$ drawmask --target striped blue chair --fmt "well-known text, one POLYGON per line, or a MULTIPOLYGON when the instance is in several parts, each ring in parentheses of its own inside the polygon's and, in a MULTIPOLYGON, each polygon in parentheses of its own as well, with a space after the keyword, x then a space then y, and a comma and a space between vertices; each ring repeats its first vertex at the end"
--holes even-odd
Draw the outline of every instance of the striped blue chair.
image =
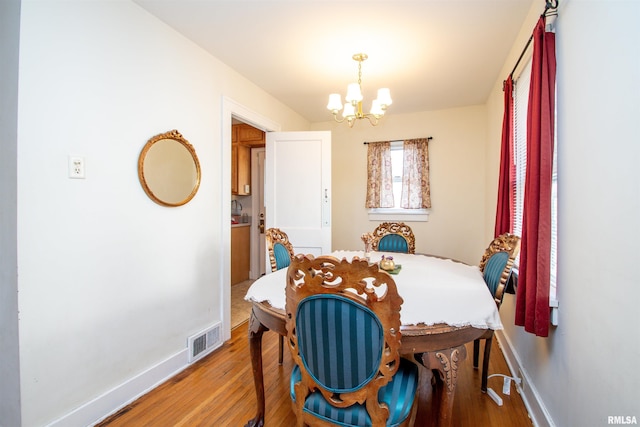
POLYGON ((295 364, 291 377, 291 398, 298 425, 319 425, 351 427, 370 426, 411 426, 415 420, 418 378, 418 365, 399 357, 400 339, 400 311, 402 300, 390 275, 364 260, 354 258, 351 262, 330 256, 295 255, 287 272, 286 309, 287 342, 295 364))
MULTIPOLYGON (((493 240, 485 252, 480 262, 479 268, 483 274, 484 279, 496 303, 498 308, 500 308, 507 283, 512 273, 513 266, 520 250, 520 237, 508 233, 499 236, 493 240)), ((482 392, 487 392, 488 367, 493 335, 495 331, 488 329, 480 338, 474 340, 474 346, 473 365, 477 370, 478 366, 480 347, 480 339, 485 341, 483 360, 482 379, 481 388, 482 392)))
POLYGON ((373 250, 383 252, 409 253, 414 255, 415 251, 415 237, 410 227, 402 222, 398 223, 393 222, 383 222, 373 231, 373 250))
MULTIPOLYGON (((288 267, 294 254, 293 247, 289 241, 287 234, 278 228, 268 228, 265 232, 265 239, 272 272, 288 267)), ((281 366, 283 362, 284 344, 283 338, 280 334, 279 339, 279 350, 278 361, 281 366)))

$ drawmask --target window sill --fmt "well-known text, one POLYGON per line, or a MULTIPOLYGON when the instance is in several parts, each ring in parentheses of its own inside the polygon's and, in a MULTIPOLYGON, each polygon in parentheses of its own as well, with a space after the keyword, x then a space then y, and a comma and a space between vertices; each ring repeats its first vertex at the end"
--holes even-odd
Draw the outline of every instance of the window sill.
POLYGON ((385 208, 368 209, 368 219, 371 221, 387 221, 410 222, 427 222, 429 215, 429 209, 407 209, 385 208))

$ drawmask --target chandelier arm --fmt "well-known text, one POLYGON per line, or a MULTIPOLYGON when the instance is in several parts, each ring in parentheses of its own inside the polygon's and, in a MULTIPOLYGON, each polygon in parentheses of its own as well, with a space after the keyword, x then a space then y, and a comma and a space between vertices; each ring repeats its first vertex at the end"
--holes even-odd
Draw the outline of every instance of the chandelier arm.
POLYGON ((342 119, 338 119, 338 115, 334 113, 333 115, 334 119, 337 123, 343 123, 345 120, 344 116, 342 119))
POLYGON ((367 114, 362 117, 366 117, 372 126, 377 126, 379 121, 379 118, 375 116, 370 114, 367 114))

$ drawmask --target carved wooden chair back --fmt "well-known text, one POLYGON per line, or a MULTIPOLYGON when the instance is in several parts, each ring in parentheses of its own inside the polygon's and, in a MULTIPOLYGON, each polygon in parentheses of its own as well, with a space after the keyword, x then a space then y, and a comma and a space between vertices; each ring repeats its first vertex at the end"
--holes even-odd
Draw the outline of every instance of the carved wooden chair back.
MULTIPOLYGON (((497 307, 500 308, 503 298, 505 289, 512 272, 513 266, 520 249, 520 237, 507 233, 499 236, 492 241, 486 250, 480 261, 479 267, 484 277, 485 282, 494 298, 497 307)), ((484 347, 483 364, 481 380, 481 391, 487 392, 488 369, 494 331, 489 329, 479 338, 474 340, 473 361, 474 368, 478 368, 479 363, 480 341, 484 340, 484 347)))
POLYGON ((397 425, 411 425, 415 417, 415 400, 418 378, 417 365, 399 357, 400 338, 400 310, 402 302, 393 279, 376 265, 355 257, 351 262, 330 256, 295 255, 287 271, 286 298, 287 343, 295 363, 291 379, 291 398, 299 425, 367 425, 374 426, 397 425))
POLYGON ((487 248, 480 261, 479 267, 498 307, 501 305, 507 283, 511 275, 514 264, 520 250, 520 237, 511 234, 505 233, 494 239, 487 248))
POLYGON ((373 231, 373 250, 387 252, 398 252, 414 254, 415 252, 415 237, 411 228, 403 222, 383 222, 373 231))
POLYGON ((293 246, 292 246, 286 233, 278 228, 270 228, 265 231, 265 238, 271 266, 272 272, 289 266, 290 261, 294 254, 293 246))
MULTIPOLYGON (((288 267, 294 254, 294 250, 286 233, 278 228, 268 228, 265 232, 265 240, 270 262, 272 272, 288 267)), ((283 336, 279 335, 278 340, 278 364, 282 366, 284 353, 284 340, 283 336)))

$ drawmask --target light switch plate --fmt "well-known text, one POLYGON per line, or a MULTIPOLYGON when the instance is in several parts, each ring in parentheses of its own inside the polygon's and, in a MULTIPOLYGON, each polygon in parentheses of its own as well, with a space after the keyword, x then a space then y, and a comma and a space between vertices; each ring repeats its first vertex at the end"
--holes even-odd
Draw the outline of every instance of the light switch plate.
POLYGON ((79 156, 69 156, 68 163, 68 172, 69 178, 76 179, 85 179, 85 162, 83 157, 79 156))

